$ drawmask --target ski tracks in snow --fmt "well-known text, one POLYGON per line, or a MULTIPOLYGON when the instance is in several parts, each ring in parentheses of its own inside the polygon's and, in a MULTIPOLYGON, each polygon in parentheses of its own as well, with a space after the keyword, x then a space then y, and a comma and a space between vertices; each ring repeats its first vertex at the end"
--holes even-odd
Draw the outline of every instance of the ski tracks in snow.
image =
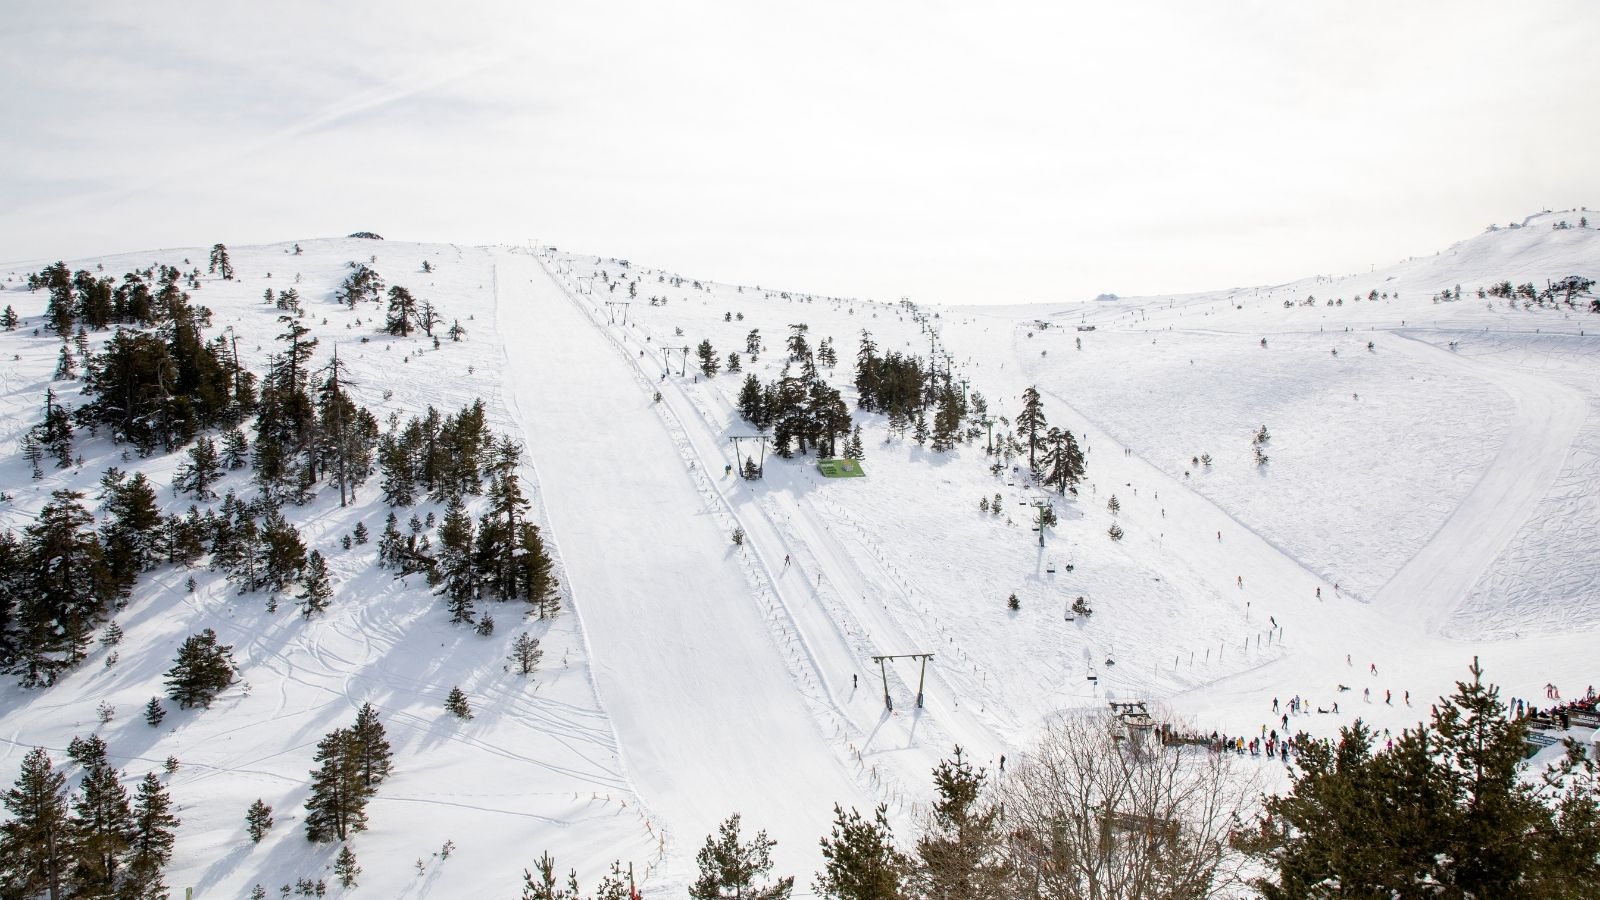
POLYGON ((1379 338, 1388 347, 1427 361, 1447 371, 1490 381, 1506 392, 1515 404, 1515 416, 1503 445, 1476 485, 1436 533, 1378 592, 1374 603, 1399 613, 1436 634, 1550 489, 1561 470, 1587 412, 1587 400, 1575 388, 1517 369, 1465 358, 1400 333, 1381 333, 1379 338))

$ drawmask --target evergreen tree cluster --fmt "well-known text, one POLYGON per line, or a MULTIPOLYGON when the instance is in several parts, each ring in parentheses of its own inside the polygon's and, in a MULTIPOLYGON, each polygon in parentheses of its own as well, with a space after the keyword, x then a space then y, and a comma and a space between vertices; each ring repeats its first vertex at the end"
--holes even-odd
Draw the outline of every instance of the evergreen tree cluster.
POLYGON ((352 261, 347 266, 352 270, 336 292, 335 299, 353 310, 362 302, 377 303, 381 301, 385 287, 382 277, 374 270, 363 263, 352 261))
POLYGON ((487 424, 484 404, 480 399, 447 417, 431 406, 423 416, 410 418, 403 427, 392 428, 378 440, 376 456, 385 500, 392 507, 412 506, 421 497, 441 503, 468 495, 480 494, 490 467, 494 436, 487 424))
POLYGON ((20 539, 10 531, 0 533, 0 667, 22 676, 24 686, 50 685, 61 672, 75 665, 85 657, 95 629, 108 617, 118 592, 92 512, 84 506, 82 492, 58 489, 20 539))
POLYGON ((409 535, 399 533, 397 516, 391 513, 379 542, 379 561, 405 574, 422 571, 445 599, 454 623, 474 622, 475 606, 483 600, 521 600, 535 607, 540 618, 552 617, 559 609, 554 563, 538 526, 525 518, 531 503, 524 495, 517 472, 522 448, 505 437, 495 442, 488 457, 489 484, 483 512, 474 525, 461 493, 451 497, 436 534, 437 545, 415 526, 409 535))
POLYGON ((628 878, 622 868, 620 861, 613 862, 608 873, 603 877, 593 893, 586 896, 580 888, 575 870, 570 870, 565 880, 560 880, 556 874, 554 858, 546 851, 536 863, 534 870, 525 870, 522 900, 632 900, 628 878))
POLYGON ((775 450, 782 458, 790 458, 797 452, 804 456, 814 448, 821 457, 839 456, 840 442, 852 432, 853 420, 840 392, 826 383, 817 370, 815 355, 810 351, 805 338, 806 325, 793 325, 789 340, 790 360, 777 380, 764 386, 754 372, 746 376, 738 400, 740 415, 758 429, 773 429, 775 450), (800 374, 794 374, 792 367, 798 361, 800 374))
POLYGON ((416 299, 407 288, 397 285, 390 288, 388 294, 389 300, 384 329, 390 335, 407 337, 415 330, 422 330, 428 337, 433 337, 433 329, 444 321, 431 301, 416 299))
POLYGON ((215 697, 233 683, 235 672, 230 646, 221 644, 213 630, 208 628, 184 640, 179 650, 173 667, 168 671, 166 679, 168 696, 179 703, 181 708, 202 707, 208 709, 215 697))
POLYGON ((68 754, 82 773, 77 791, 68 792, 65 772, 55 767, 43 747, 28 751, 14 786, 2 796, 10 819, 0 826, 0 897, 96 897, 158 900, 168 895, 161 875, 172 854, 177 818, 165 787, 153 771, 140 780, 131 795, 108 760, 105 743, 97 736, 73 739, 68 754))
POLYGON ((447 418, 433 408, 384 435, 379 442, 378 461, 385 498, 392 506, 409 506, 422 498, 446 504, 445 515, 431 538, 415 516, 409 533, 401 533, 398 516, 391 512, 379 540, 379 562, 401 574, 423 573, 445 599, 455 623, 473 623, 477 604, 484 600, 522 600, 535 606, 541 619, 555 614, 558 608, 554 563, 538 527, 525 517, 531 504, 523 492, 518 470, 523 449, 507 437, 497 438, 486 423, 484 405, 480 399, 447 418), (484 494, 483 511, 475 521, 467 509, 468 497, 484 494))
POLYGON ((362 706, 352 726, 332 731, 319 742, 314 760, 319 765, 312 773, 311 794, 306 803, 305 831, 308 841, 315 843, 342 841, 367 827, 366 804, 392 770, 392 752, 376 710, 368 703, 362 706))
POLYGON ((76 327, 99 331, 116 326, 155 327, 170 321, 173 301, 182 294, 179 284, 187 278, 178 268, 162 265, 124 274, 121 285, 109 276, 98 277, 86 270, 71 271, 64 263, 58 262, 36 273, 28 274, 29 290, 45 290, 49 293, 44 319, 46 327, 67 341, 76 327))
POLYGON ((1255 885, 1267 899, 1326 896, 1325 885, 1338 883, 1348 896, 1419 896, 1551 898, 1590 896, 1600 872, 1600 792, 1595 765, 1580 746, 1569 742, 1567 756, 1537 775, 1526 770, 1528 719, 1509 716, 1496 688, 1481 681, 1482 670, 1474 662, 1471 681, 1458 682, 1455 694, 1433 706, 1429 722, 1406 731, 1384 749, 1364 722, 1342 729, 1337 742, 1301 741, 1290 792, 1266 798, 1264 813, 1245 844, 1272 872, 1255 885))
POLYGON ((948 452, 966 435, 964 424, 972 410, 949 370, 940 371, 919 356, 890 352, 881 356, 870 332, 864 331, 858 351, 855 378, 858 408, 887 415, 890 434, 900 436, 911 430, 919 445, 930 443, 935 452, 948 452))
POLYGON ((99 353, 89 355, 82 389, 87 402, 74 413, 78 424, 95 429, 106 427, 114 440, 130 442, 145 456, 159 447, 169 452, 193 439, 202 429, 232 427, 255 408, 255 376, 242 368, 223 337, 207 342, 203 333, 209 322, 210 311, 189 305, 187 296, 173 282, 164 284, 155 301, 164 312, 157 327, 146 330, 119 328, 99 353))
POLYGON ((280 593, 304 580, 306 603, 326 603, 326 567, 313 566, 298 532, 267 497, 244 503, 230 490, 218 510, 190 508, 186 515, 162 516, 153 484, 140 472, 131 476, 113 467, 101 478, 103 516, 98 525, 81 492, 58 490, 22 535, 0 531, 0 670, 19 674, 25 686, 47 685, 86 656, 93 632, 133 590, 140 575, 164 564, 192 564, 209 551, 213 567, 227 573, 245 592, 267 588, 280 593))

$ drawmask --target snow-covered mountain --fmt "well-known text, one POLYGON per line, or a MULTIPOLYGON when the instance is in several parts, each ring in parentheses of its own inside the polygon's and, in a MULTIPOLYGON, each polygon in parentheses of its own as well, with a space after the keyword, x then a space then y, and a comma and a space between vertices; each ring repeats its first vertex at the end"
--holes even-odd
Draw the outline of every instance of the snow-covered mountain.
MULTIPOLYGON (((28 749, 43 746, 61 766, 72 737, 100 733, 129 782, 158 771, 182 818, 167 884, 226 898, 330 875, 337 846, 307 843, 302 825, 317 741, 372 702, 393 744, 394 772, 369 803, 369 829, 352 837, 365 896, 516 896, 525 870, 546 850, 588 886, 619 859, 651 897, 682 897, 702 841, 732 812, 779 841, 774 859, 807 893, 834 807, 887 805, 896 825, 910 826, 930 791, 928 771, 957 744, 986 766, 1024 747, 1046 716, 1115 699, 1149 699, 1200 729, 1250 733, 1273 718, 1273 698, 1343 699, 1344 714, 1306 715, 1297 727, 1322 736, 1360 714, 1381 729, 1413 724, 1477 654, 1509 695, 1536 698, 1546 682, 1576 694, 1593 678, 1589 645, 1600 622, 1600 336, 1590 297, 1502 297, 1488 289, 1600 274, 1600 235, 1578 210, 1539 214, 1383 270, 1257 288, 1019 307, 926 308, 710 281, 632 261, 533 247, 464 247, 349 238, 230 248, 234 279, 201 273, 189 292, 251 370, 263 372, 285 326, 264 292, 296 289, 322 366, 337 348, 355 399, 386 428, 434 408, 446 415, 482 398, 490 428, 521 443, 521 483, 556 562, 563 610, 542 621, 518 603, 484 605, 497 619, 492 635, 456 624, 425 578, 378 567, 376 542, 343 546, 358 522, 376 537, 390 511, 374 476, 345 507, 332 487, 282 513, 328 561, 336 594, 326 613, 308 619, 201 562, 146 572, 114 619, 123 635, 45 688, 0 685, 0 771, 8 782, 28 749), (819 380, 840 392, 862 433, 866 478, 824 478, 811 456, 765 457, 763 478, 744 480, 731 438, 758 434, 738 411, 746 375, 770 384, 790 366, 786 342, 798 324, 813 354, 828 340, 838 363, 817 354, 819 380), (917 356, 987 403, 992 422, 944 453, 856 407, 855 358, 865 330, 880 352, 917 356), (1011 433, 1026 388, 1037 386, 1049 424, 1075 433, 1088 465, 1075 497, 1032 484, 1025 451, 997 467, 985 446, 1011 433), (172 709, 155 728, 142 718, 184 638, 208 627, 233 648, 239 679, 208 709, 172 709), (385 334, 383 307, 334 298, 356 263, 438 308, 441 339, 385 334), (540 638, 545 656, 533 676, 517 675, 508 657, 522 634, 540 638), (245 809, 258 797, 274 808, 276 824, 258 845, 245 835, 245 809), (471 700, 470 721, 444 710, 454 686, 471 700), (1059 520, 1038 539, 1035 504, 1050 504, 1059 520), (1340 682, 1374 690, 1372 705, 1334 692, 1340 682), (715 351, 717 375, 697 372, 702 341, 715 351), (933 653, 924 673, 918 659, 873 663, 872 656, 933 653)), ((70 465, 33 475, 20 447, 53 395, 70 408, 84 404, 82 377, 52 379, 64 341, 43 326, 47 293, 26 288, 47 260, 6 265, 1 298, 22 320, 0 338, 2 525, 20 534, 59 488, 82 491, 93 508, 108 467, 147 474, 169 515, 217 505, 171 489, 183 450, 147 456, 79 428, 70 465)), ((203 269, 209 249, 182 248, 66 262, 99 278, 161 265, 203 269)), ((425 500, 395 513, 437 542, 444 505, 425 500)), ((229 472, 215 490, 253 493, 249 469, 229 472)), ((112 334, 87 332, 89 355, 112 334)))

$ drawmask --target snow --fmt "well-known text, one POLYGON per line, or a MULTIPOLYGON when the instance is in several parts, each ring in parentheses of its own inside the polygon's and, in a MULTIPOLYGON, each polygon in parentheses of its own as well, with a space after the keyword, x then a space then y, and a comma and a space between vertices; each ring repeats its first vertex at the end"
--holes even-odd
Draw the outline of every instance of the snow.
MULTIPOLYGON (((931 309, 716 283, 592 255, 342 239, 231 249, 240 281, 208 279, 196 294, 259 370, 281 327, 260 292, 298 283, 324 361, 337 341, 363 404, 383 419, 485 399, 493 426, 525 443, 524 480, 562 571, 564 611, 543 624, 499 607, 490 639, 453 626, 423 583, 373 569, 374 547, 338 548, 358 518, 376 537, 386 512, 374 483, 346 510, 325 493, 290 516, 329 559, 337 593, 326 617, 304 622, 286 600, 275 614, 204 569, 148 574, 117 620, 127 634, 112 668, 103 649, 47 691, 0 687, 0 772, 38 744, 61 760, 70 737, 96 729, 95 704, 112 702, 118 718, 99 729, 131 781, 175 754, 183 764, 168 780, 183 823, 168 883, 223 897, 327 873, 337 848, 306 844, 299 825, 315 741, 373 701, 395 747, 395 774, 372 801, 370 830, 352 839, 370 896, 509 896, 544 849, 589 886, 614 858, 632 862, 648 897, 681 897, 703 838, 732 811, 779 841, 774 858, 806 896, 833 807, 885 805, 903 837, 929 795, 929 769, 958 742, 981 765, 1021 752, 1048 714, 1141 698, 1196 728, 1248 735, 1281 724, 1270 705, 1296 695, 1342 714, 1302 714, 1290 726, 1327 736, 1359 714, 1381 729, 1408 727, 1479 657, 1503 692, 1541 706, 1546 681, 1573 697, 1594 679, 1592 643, 1600 618, 1599 315, 1476 298, 1476 287, 1593 273, 1600 245, 1595 229, 1552 230, 1565 213, 1544 213, 1385 269, 1274 286, 1102 302, 931 309), (861 329, 884 350, 945 355, 996 415, 1015 416, 1023 388, 1038 385, 1050 424, 1072 428, 1087 451, 1088 477, 1075 498, 1051 494, 1060 518, 1040 549, 1027 503, 1048 496, 1009 471, 993 477, 981 439, 940 455, 887 435, 882 416, 863 414, 867 478, 823 479, 810 459, 768 460, 760 482, 727 475, 741 374, 677 376, 678 347, 709 339, 723 358, 759 327, 766 349, 746 370, 770 380, 781 371, 788 324, 805 322, 812 347, 831 335, 841 364, 823 375, 852 401, 851 372, 861 329), (172 711, 158 730, 138 717, 183 637, 206 626, 235 647, 242 680, 209 710, 172 711), (469 329, 463 344, 375 334, 376 308, 348 312, 330 299, 349 260, 370 263, 469 329), (504 669, 511 640, 525 630, 545 641, 542 670, 527 680, 504 669), (243 809, 258 796, 275 807, 278 824, 259 846, 244 838, 243 809), (917 662, 888 664, 889 711, 873 655, 933 652, 917 710, 917 662), (459 684, 478 715, 462 723, 443 713, 443 695, 459 684), (1250 438, 1267 425, 1266 467, 1253 463, 1250 438), (1095 613, 1068 621, 1063 612, 1081 594, 1095 613), (1461 284, 1461 301, 1435 303, 1434 294, 1461 284), (977 508, 999 492, 999 516, 977 508)), ((18 455, 0 463, 6 527, 22 528, 57 486, 89 491, 110 464, 147 472, 170 512, 190 505, 166 489, 178 456, 121 459, 122 447, 82 436, 83 465, 32 480, 18 455)), ((60 342, 29 324, 0 338, 0 441, 12 446, 38 417, 60 342)), ((72 262, 110 273, 207 254, 192 248, 72 262)), ((0 300, 35 318, 45 300, 12 284, 0 300)), ((58 395, 77 404, 76 383, 57 383, 58 395)), ((39 261, 1 267, 19 279, 39 261)))

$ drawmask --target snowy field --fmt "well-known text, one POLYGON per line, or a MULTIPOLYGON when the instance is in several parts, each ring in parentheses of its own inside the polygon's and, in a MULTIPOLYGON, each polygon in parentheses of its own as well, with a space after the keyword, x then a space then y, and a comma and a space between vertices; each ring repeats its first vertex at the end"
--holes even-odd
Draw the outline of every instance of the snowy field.
MULTIPOLYGON (((1508 696, 1539 698, 1546 681, 1575 696, 1594 679, 1591 644, 1600 621, 1600 314, 1477 298, 1477 287, 1600 273, 1596 230, 1550 228, 1581 213, 1550 213, 1369 273, 1191 295, 999 308, 934 309, 725 284, 609 258, 526 247, 473 248, 342 239, 231 249, 240 277, 192 292, 259 371, 281 328, 262 291, 296 285, 324 363, 335 345, 379 422, 484 399, 492 426, 524 444, 523 480, 559 562, 564 611, 542 624, 506 608, 491 638, 454 625, 422 580, 375 569, 375 547, 340 548, 358 519, 376 536, 388 511, 373 482, 345 509, 327 491, 289 515, 332 564, 337 594, 327 616, 309 621, 259 595, 237 596, 217 572, 163 568, 145 577, 117 620, 127 634, 113 667, 104 648, 48 690, 0 687, 5 779, 33 745, 61 760, 71 737, 99 730, 130 780, 179 757, 167 780, 183 821, 168 884, 217 897, 327 874, 337 848, 306 843, 300 825, 316 740, 372 701, 394 742, 396 773, 373 799, 370 830, 354 837, 365 896, 510 896, 544 849, 589 886, 614 858, 633 863, 648 897, 682 897, 702 840, 732 811, 779 840, 774 860, 806 897, 833 806, 885 804, 904 835, 930 792, 929 769, 958 743, 985 766, 1021 751, 1046 715, 1120 699, 1151 699, 1194 728, 1249 734, 1275 720, 1271 702, 1295 696, 1342 712, 1304 715, 1293 726, 1324 736, 1361 714, 1382 729, 1413 725, 1478 655, 1508 696), (1009 420, 1036 384, 1050 425, 1071 428, 1087 451, 1087 478, 1075 498, 1044 491, 1009 469, 992 475, 983 437, 938 454, 854 408, 853 364, 863 328, 882 350, 935 357, 1009 420), (865 479, 823 479, 811 458, 767 459, 763 480, 739 479, 729 437, 755 434, 736 409, 744 374, 777 378, 790 325, 802 323, 812 349, 830 337, 839 363, 821 371, 863 427, 865 479), (206 626, 234 646, 242 677, 210 710, 174 711, 155 729, 139 717, 183 637, 206 626), (346 310, 331 295, 354 259, 431 301, 469 331, 463 343, 383 336, 377 307, 346 310), (694 347, 708 339, 725 362, 758 328, 764 349, 738 373, 697 376, 694 347), (510 642, 525 630, 545 640, 545 663, 530 679, 506 671, 510 642), (279 823, 259 846, 244 837, 244 808, 258 796, 276 808, 279 823), (918 662, 900 659, 885 667, 891 712, 873 655, 933 653, 917 710, 918 662), (459 722, 442 709, 452 685, 470 696, 477 718, 459 722), (1058 513, 1041 549, 1030 503, 1049 501, 1058 513), (1271 433, 1258 466, 1251 439, 1263 424, 1271 433), (102 700, 118 709, 109 725, 94 718, 102 700), (1066 615, 1080 595, 1094 614, 1066 615)), ((61 342, 34 329, 46 298, 17 284, 49 261, 10 265, 3 294, 26 322, 0 338, 0 443, 13 447, 39 416, 61 342)), ((120 446, 82 436, 82 464, 33 480, 19 454, 0 464, 4 525, 19 530, 60 486, 96 494, 106 467, 138 468, 157 482, 168 512, 190 506, 167 488, 179 455, 123 460, 120 446)), ((75 262, 107 273, 206 257, 198 248, 75 262)), ((74 406, 79 382, 56 382, 55 392, 74 406)))

